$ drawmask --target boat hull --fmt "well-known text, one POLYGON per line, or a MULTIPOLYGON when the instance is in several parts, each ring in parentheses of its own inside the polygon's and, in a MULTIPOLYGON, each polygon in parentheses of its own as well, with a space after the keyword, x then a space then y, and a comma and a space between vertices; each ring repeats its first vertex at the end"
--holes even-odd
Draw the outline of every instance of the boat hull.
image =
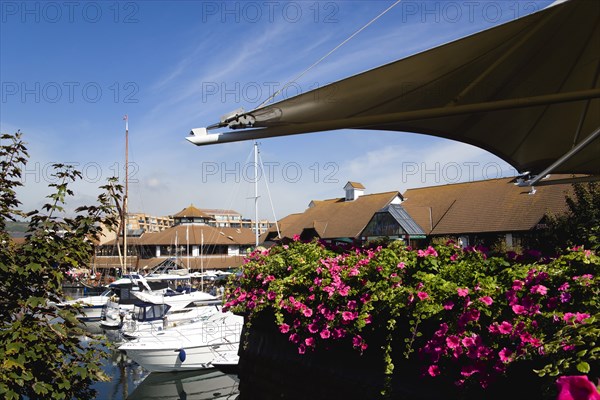
POLYGON ((224 348, 235 350, 239 347, 239 342, 225 345, 209 345, 181 348, 159 349, 148 350, 144 349, 138 349, 126 350, 127 355, 133 360, 147 370, 151 372, 172 372, 213 368, 212 362, 218 357, 217 350, 224 348))
POLYGON ((122 345, 119 350, 125 351, 128 356, 148 371, 155 372, 166 372, 207 369, 213 367, 212 363, 226 353, 235 353, 239 349, 243 319, 230 313, 224 313, 207 320, 186 325, 184 329, 170 329, 154 334, 144 336, 122 345))

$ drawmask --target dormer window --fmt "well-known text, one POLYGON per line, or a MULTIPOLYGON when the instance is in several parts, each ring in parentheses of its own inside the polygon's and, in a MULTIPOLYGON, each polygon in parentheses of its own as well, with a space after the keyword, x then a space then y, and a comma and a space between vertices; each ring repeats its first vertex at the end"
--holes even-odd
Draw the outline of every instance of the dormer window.
POLYGON ((365 188, 361 183, 349 181, 344 187, 345 193, 345 201, 353 201, 357 199, 364 194, 365 188))

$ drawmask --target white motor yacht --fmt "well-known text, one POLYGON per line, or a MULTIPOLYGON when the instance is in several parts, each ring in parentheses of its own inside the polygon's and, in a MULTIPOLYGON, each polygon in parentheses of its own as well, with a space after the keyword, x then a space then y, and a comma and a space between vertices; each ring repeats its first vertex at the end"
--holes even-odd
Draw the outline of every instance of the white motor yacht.
POLYGON ((238 351, 243 323, 243 318, 230 312, 226 312, 213 315, 205 320, 190 324, 186 324, 184 328, 174 328, 142 336, 120 346, 119 350, 124 351, 133 360, 147 370, 153 372, 163 372, 193 370, 212 368, 212 362, 220 357, 221 353, 238 351))

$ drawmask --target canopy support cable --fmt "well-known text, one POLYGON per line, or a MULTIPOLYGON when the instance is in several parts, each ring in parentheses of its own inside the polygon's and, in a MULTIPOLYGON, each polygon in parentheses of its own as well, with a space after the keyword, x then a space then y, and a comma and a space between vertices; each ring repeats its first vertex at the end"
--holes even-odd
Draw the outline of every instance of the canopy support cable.
POLYGON ((275 92, 270 96, 255 109, 261 108, 267 104, 289 86, 290 84, 295 82, 330 55, 349 41, 389 11, 403 0, 398 0, 370 21, 365 25, 351 35, 337 46, 311 65, 298 75, 290 81, 288 81, 282 88, 275 92))
MULTIPOLYGON (((274 208, 271 194, 268 183, 268 180, 265 176, 265 184, 267 191, 272 212, 277 232, 277 237, 281 239, 281 235, 277 219, 274 208)), ((261 171, 264 171, 264 166, 262 158, 259 152, 258 157, 261 169, 261 171)))

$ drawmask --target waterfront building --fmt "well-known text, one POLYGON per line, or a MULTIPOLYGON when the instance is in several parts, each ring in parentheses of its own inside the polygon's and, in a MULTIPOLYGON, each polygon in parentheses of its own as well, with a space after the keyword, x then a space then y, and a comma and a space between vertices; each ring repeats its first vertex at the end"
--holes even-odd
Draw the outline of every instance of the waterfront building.
MULTIPOLYGON (((234 210, 220 209, 199 209, 203 213, 214 218, 213 226, 218 227, 245 228, 255 230, 257 224, 252 219, 243 218, 241 214, 234 210)), ((262 234, 275 224, 268 220, 264 219, 258 221, 259 234, 262 234)))
MULTIPOLYGON (((128 258, 128 269, 141 270, 150 269, 168 258, 176 259, 181 266, 192 269, 224 269, 237 267, 243 264, 243 257, 254 245, 254 234, 252 230, 246 228, 222 227, 215 226, 215 218, 192 205, 190 205, 172 216, 173 226, 154 232, 143 232, 139 235, 128 238, 127 254, 128 258)), ((116 239, 101 245, 97 248, 95 263, 96 268, 111 268, 115 269, 120 267, 117 245, 123 252, 123 239, 119 238, 118 244, 116 239)))
POLYGON ((144 213, 128 213, 127 223, 128 227, 128 230, 135 231, 142 230, 145 232, 158 232, 169 228, 174 225, 174 219, 170 216, 155 216, 144 213))
POLYGON ((407 242, 425 238, 423 231, 402 208, 403 196, 397 191, 372 194, 365 194, 366 188, 358 182, 348 182, 344 187, 345 197, 323 200, 312 200, 305 212, 290 215, 279 221, 280 238, 275 228, 270 228, 263 237, 265 241, 290 240, 295 236, 299 236, 301 240, 309 240, 316 238, 336 242, 364 241, 384 237, 395 239, 401 239, 407 242))
POLYGON ((479 244, 491 245, 501 243, 509 250, 521 245, 525 239, 534 237, 547 228, 547 215, 560 215, 566 211, 566 195, 572 193, 572 184, 555 182, 568 176, 554 175, 532 190, 528 187, 521 187, 517 185, 514 178, 502 178, 410 189, 404 192, 403 207, 430 238, 439 237, 447 237, 455 239, 464 246, 479 244))
POLYGON ((305 212, 289 215, 279 221, 280 237, 273 227, 262 237, 266 241, 291 240, 296 234, 303 240, 310 240, 315 237, 331 241, 364 241, 379 238, 401 239, 414 246, 420 246, 436 238, 451 238, 464 246, 483 244, 489 246, 498 244, 507 249, 514 249, 522 245, 524 240, 533 238, 547 228, 547 216, 563 214, 566 209, 565 196, 573 191, 570 183, 550 182, 565 177, 557 174, 533 190, 516 185, 514 178, 502 178, 410 189, 401 194, 396 191, 371 194, 365 194, 365 186, 356 182, 348 182, 344 187, 345 197, 323 200, 312 200, 305 212))

